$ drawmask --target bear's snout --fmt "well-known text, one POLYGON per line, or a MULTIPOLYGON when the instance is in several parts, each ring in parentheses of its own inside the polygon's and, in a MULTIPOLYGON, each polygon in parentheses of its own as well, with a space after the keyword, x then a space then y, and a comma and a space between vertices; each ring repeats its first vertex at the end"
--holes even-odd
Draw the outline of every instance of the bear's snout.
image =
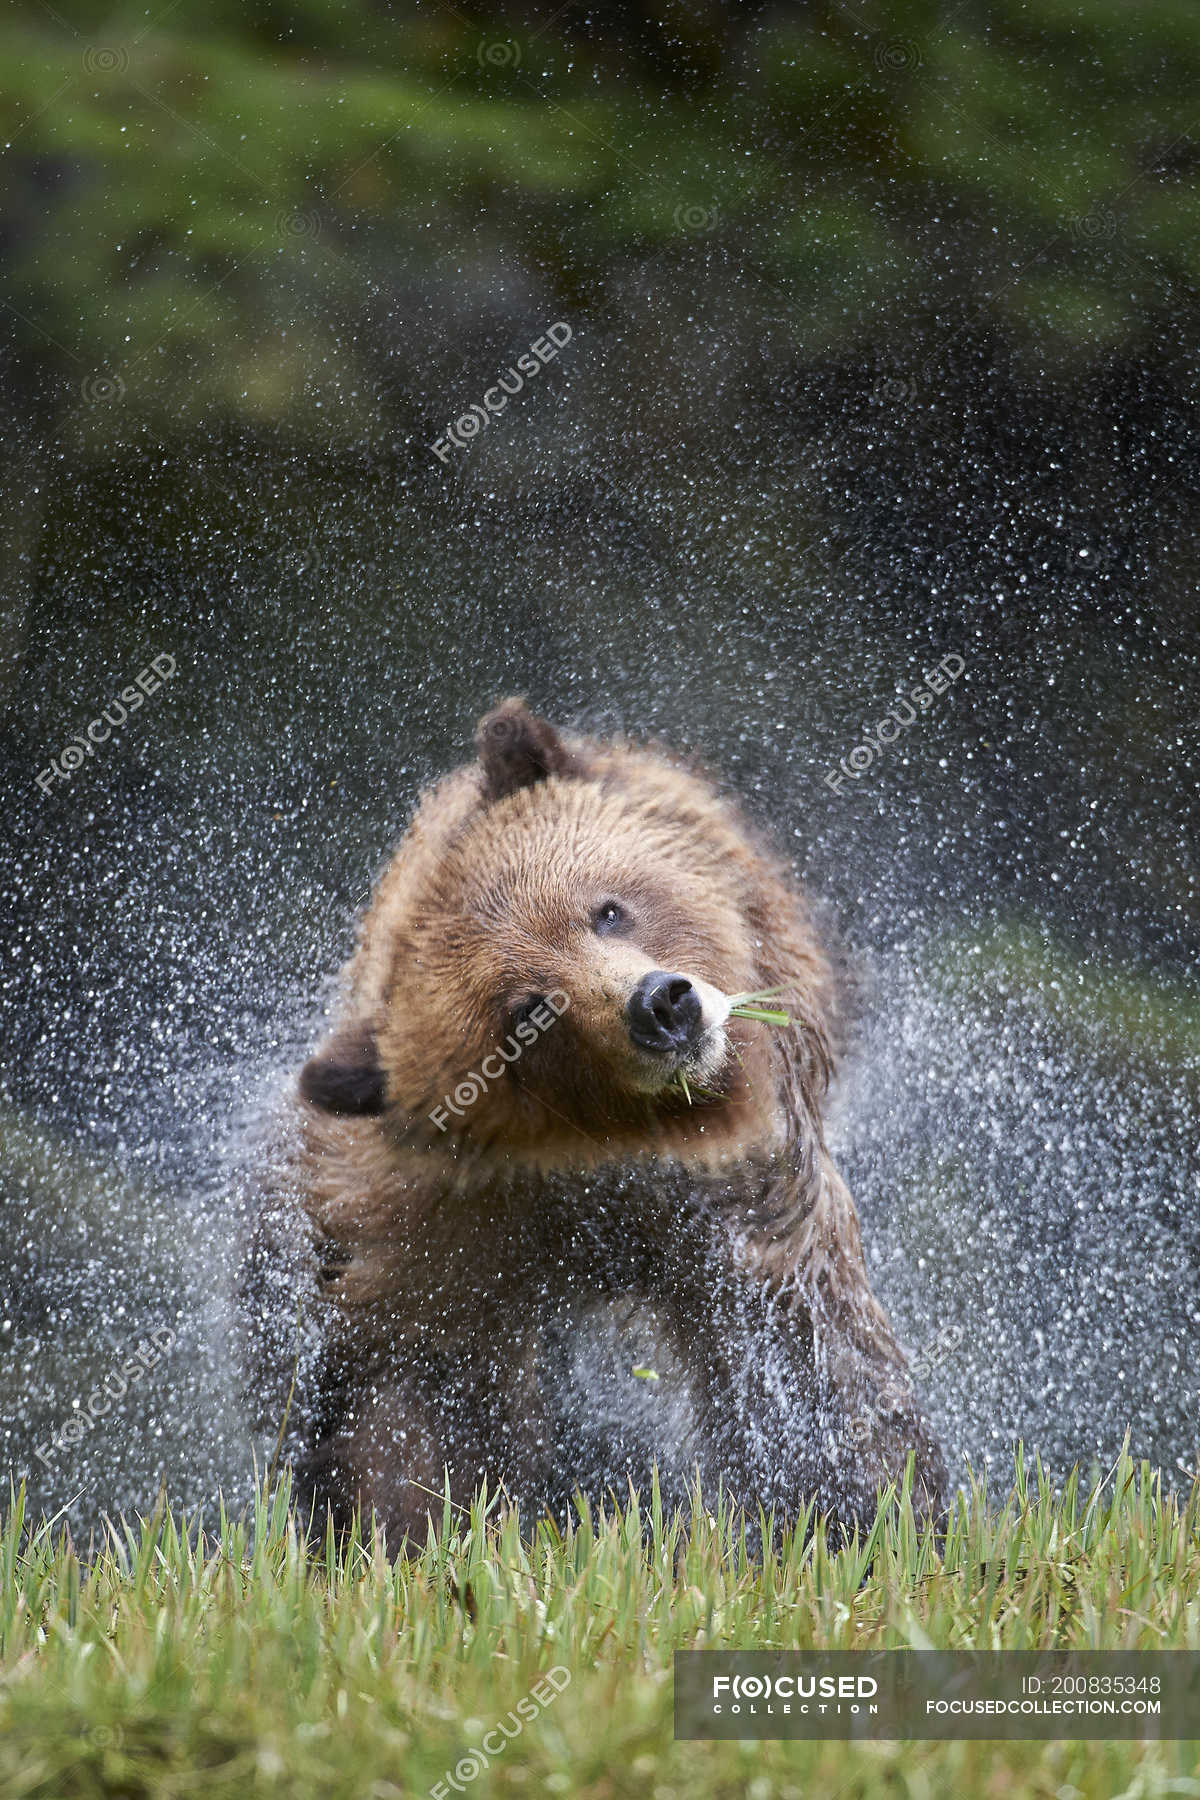
POLYGON ((626 1020, 630 1037, 638 1048, 652 1052, 682 1052, 694 1047, 702 1034, 703 1009, 700 995, 691 981, 683 975, 653 969, 639 981, 626 1007, 626 1020))

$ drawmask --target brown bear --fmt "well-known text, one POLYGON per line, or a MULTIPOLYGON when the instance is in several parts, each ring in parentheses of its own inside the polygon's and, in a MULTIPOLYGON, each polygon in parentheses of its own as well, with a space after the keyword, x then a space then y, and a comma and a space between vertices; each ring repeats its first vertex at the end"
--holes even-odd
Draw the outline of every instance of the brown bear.
POLYGON ((481 721, 477 757, 428 791, 366 914, 336 1030, 301 1072, 291 1140, 264 1203, 243 1289, 256 1350, 256 1390, 278 1418, 291 1389, 291 1442, 300 1500, 344 1525, 359 1507, 396 1537, 420 1532, 444 1495, 465 1505, 482 1481, 532 1513, 659 1482, 667 1505, 686 1505, 693 1489, 792 1519, 811 1503, 841 1528, 872 1512, 877 1488, 915 1456, 914 1501, 922 1517, 943 1507, 947 1472, 865 1268, 855 1207, 825 1148, 821 1109, 832 1067, 832 976, 803 902, 782 865, 711 782, 666 752, 561 733, 511 699, 481 721), (730 1014, 730 996, 776 989, 791 1025, 730 1014))

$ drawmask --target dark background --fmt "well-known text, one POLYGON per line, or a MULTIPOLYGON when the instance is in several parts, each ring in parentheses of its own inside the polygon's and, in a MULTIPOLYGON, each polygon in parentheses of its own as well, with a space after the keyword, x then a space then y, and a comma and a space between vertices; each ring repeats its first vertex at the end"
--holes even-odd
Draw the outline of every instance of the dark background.
POLYGON ((836 1108, 836 1144, 861 1204, 872 1264, 955 1454, 1006 1466, 1016 1433, 1059 1470, 1133 1446, 1177 1475, 1194 1467, 1200 1428, 1200 1083, 1196 356, 1200 243, 1200 16, 1190 4, 493 7, 326 5, 255 8, 187 0, 158 8, 14 5, 0 27, 2 137, 0 724, 0 1187, 3 1458, 40 1504, 144 1508, 160 1478, 190 1502, 246 1491, 253 1445, 238 1410, 228 1302, 262 1125, 314 1035, 359 904, 423 783, 464 754, 478 713, 514 690, 566 723, 668 738, 719 768, 821 898, 856 970, 858 1021, 836 1108), (180 1338, 164 1363, 46 1468, 35 1455, 149 1328, 167 1322, 180 1338), (484 431, 442 463, 430 447, 555 320, 573 340, 484 431), (948 652, 965 659, 962 678, 840 793, 823 777, 948 652), (179 669, 72 777, 43 794, 35 778, 156 654, 179 669))

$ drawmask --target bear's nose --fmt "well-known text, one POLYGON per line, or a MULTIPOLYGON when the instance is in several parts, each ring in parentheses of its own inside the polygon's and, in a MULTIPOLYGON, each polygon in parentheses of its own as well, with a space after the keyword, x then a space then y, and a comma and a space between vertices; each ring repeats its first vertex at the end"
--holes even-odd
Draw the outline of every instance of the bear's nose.
POLYGON ((656 970, 644 976, 635 989, 627 1005, 626 1016, 630 1037, 640 1048, 652 1051, 680 1050, 692 1044, 700 1034, 702 1010, 700 996, 690 980, 678 974, 656 970))

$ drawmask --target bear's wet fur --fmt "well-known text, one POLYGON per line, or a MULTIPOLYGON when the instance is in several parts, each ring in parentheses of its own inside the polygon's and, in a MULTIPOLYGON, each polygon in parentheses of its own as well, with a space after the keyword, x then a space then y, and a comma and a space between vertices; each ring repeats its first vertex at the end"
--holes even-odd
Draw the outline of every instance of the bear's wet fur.
POLYGON ((321 1519, 375 1515, 395 1542, 439 1516, 446 1479, 452 1504, 466 1505, 483 1479, 527 1516, 648 1486, 655 1467, 667 1505, 686 1505, 693 1487, 792 1519, 812 1502, 837 1530, 873 1513, 877 1488, 913 1459, 917 1516, 936 1516, 946 1502, 946 1470, 885 1314, 869 1286, 854 1203, 825 1149, 821 1112, 832 1069, 833 978, 804 903, 785 868, 712 782, 666 751, 567 735, 508 699, 480 723, 476 758, 427 792, 366 913, 335 1030, 302 1072, 285 1149, 269 1180, 242 1290, 260 1412, 277 1428, 286 1403, 298 1498, 321 1519), (723 1015, 728 995, 777 989, 791 1027, 723 1015))

